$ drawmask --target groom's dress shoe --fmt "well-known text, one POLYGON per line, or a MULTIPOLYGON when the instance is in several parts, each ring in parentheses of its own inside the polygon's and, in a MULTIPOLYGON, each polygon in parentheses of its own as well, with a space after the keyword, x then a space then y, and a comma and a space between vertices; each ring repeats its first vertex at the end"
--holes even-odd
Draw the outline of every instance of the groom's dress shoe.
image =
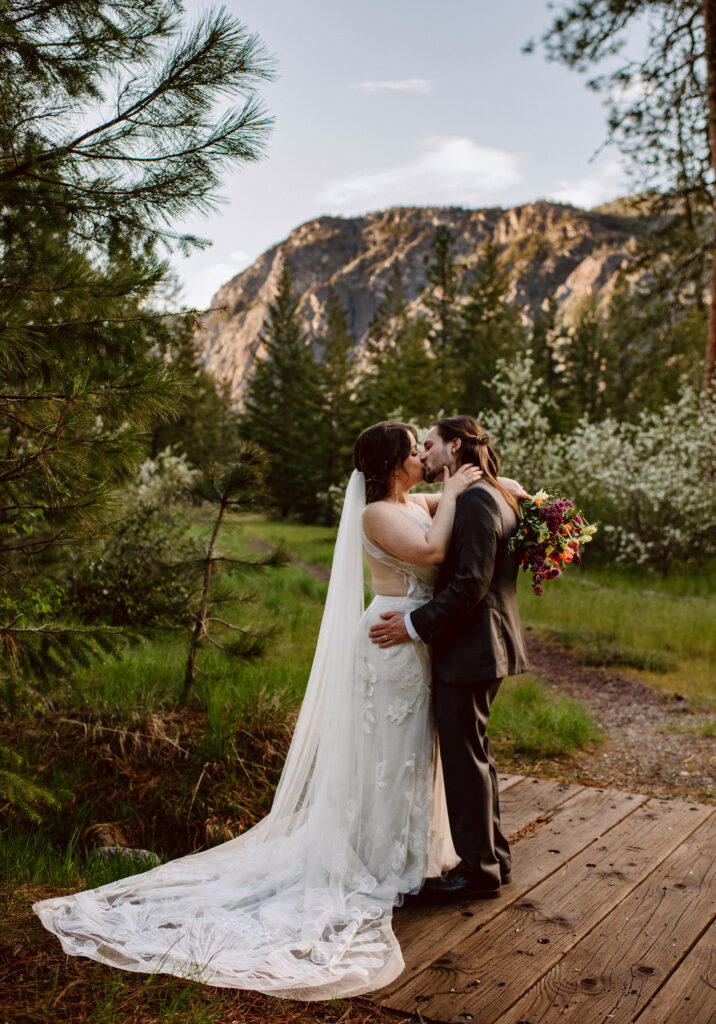
POLYGON ((485 882, 484 878, 464 869, 460 870, 458 865, 458 869, 454 869, 445 875, 438 877, 426 879, 421 895, 425 898, 437 902, 449 902, 465 900, 479 900, 497 898, 500 892, 500 884, 489 884, 485 882))
MULTIPOLYGON (((512 880, 510 869, 506 869, 500 864, 500 884, 504 886, 510 884, 512 880)), ((456 872, 469 873, 469 868, 465 865, 463 861, 461 861, 447 873, 450 877, 456 872)))

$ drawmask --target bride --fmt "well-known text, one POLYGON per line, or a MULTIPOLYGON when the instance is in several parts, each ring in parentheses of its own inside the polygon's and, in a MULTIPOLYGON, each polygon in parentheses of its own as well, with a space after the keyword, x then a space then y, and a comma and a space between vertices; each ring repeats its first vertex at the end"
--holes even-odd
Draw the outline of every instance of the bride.
POLYGON ((431 710, 429 650, 419 640, 384 650, 369 641, 368 632, 385 609, 410 611, 431 597, 439 562, 446 556, 458 496, 481 476, 470 464, 444 480, 443 496, 409 494, 424 477, 413 429, 402 423, 380 423, 362 432, 355 445, 355 469, 347 489, 336 542, 327 600, 306 693, 270 814, 253 828, 229 842, 94 889, 38 902, 33 907, 45 927, 58 936, 65 952, 135 972, 164 972, 217 986, 257 990, 279 996, 307 1000, 353 996, 385 986, 403 970, 403 959, 391 926, 392 911, 406 893, 418 890, 423 880, 455 865, 431 710), (364 613, 362 547, 373 578, 374 599, 364 613))

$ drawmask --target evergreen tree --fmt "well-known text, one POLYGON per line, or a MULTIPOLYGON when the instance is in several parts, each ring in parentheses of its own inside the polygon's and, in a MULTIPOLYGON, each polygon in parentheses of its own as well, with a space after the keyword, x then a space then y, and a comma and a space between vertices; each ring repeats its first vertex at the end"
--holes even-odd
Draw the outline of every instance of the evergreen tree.
POLYGON ((434 415, 436 407, 436 390, 434 382, 434 361, 431 357, 427 343, 429 327, 424 317, 410 317, 399 264, 395 261, 391 269, 385 294, 379 304, 371 325, 366 350, 366 369, 358 387, 357 402, 365 425, 398 415, 408 420, 424 421, 434 415))
POLYGON ((609 96, 608 140, 618 143, 642 192, 637 208, 657 219, 640 252, 645 263, 661 270, 648 297, 658 305, 666 281, 676 301, 689 294, 698 312, 703 312, 703 293, 711 291, 710 315, 706 337, 703 383, 704 394, 712 392, 716 362, 716 247, 714 243, 714 172, 716 168, 716 5, 710 0, 574 0, 560 11, 542 38, 548 57, 584 73, 607 61, 613 66, 609 72, 591 77, 589 86, 609 96), (635 59, 630 38, 629 58, 613 61, 625 45, 627 33, 635 22, 646 29, 642 59, 635 59))
MULTIPOLYGON (((355 373, 354 352, 355 339, 349 329, 346 311, 333 289, 329 288, 326 304, 325 326, 319 340, 323 348, 323 359, 320 371, 320 383, 323 400, 322 418, 324 429, 322 466, 324 471, 322 491, 328 492, 329 487, 339 484, 350 474, 354 441, 357 433, 355 421, 355 403, 353 399, 353 390, 355 373)), ((332 505, 328 501, 326 505, 328 519, 332 518, 332 505)))
POLYGON ((459 331, 459 303, 458 299, 460 280, 459 270, 454 254, 455 240, 453 232, 446 225, 439 225, 432 240, 430 256, 424 257, 427 288, 423 296, 423 304, 427 308, 431 325, 429 339, 434 361, 434 379, 436 408, 446 408, 455 389, 453 355, 459 331))
POLYGON ((214 460, 223 463, 231 460, 240 443, 239 414, 227 383, 216 381, 200 361, 196 343, 196 321, 191 317, 179 323, 172 324, 170 347, 167 354, 170 366, 186 383, 185 389, 169 421, 157 424, 152 432, 150 453, 153 459, 164 449, 171 445, 174 451, 185 454, 193 466, 202 469, 214 460))
POLYGON ((555 399, 559 408, 560 426, 564 429, 571 429, 584 414, 591 419, 600 419, 607 413, 605 385, 606 366, 609 355, 608 335, 594 299, 584 302, 573 324, 565 333, 560 350, 561 372, 561 387, 555 399))
POLYGON ((560 411, 563 383, 559 369, 559 361, 558 354, 562 332, 558 319, 558 304, 554 295, 550 295, 544 303, 536 311, 533 318, 529 343, 531 366, 531 371, 534 377, 541 380, 544 392, 552 398, 552 403, 545 406, 544 413, 548 418, 552 428, 559 431, 564 423, 560 411))
POLYGON ((498 361, 502 359, 507 360, 524 347, 525 338, 518 311, 507 300, 509 276, 501 260, 497 245, 489 239, 485 244, 462 308, 459 329, 454 351, 454 373, 456 382, 452 402, 453 411, 466 412, 490 407, 490 382, 495 375, 498 361))
POLYGON ((604 378, 605 404, 617 419, 635 419, 641 410, 656 410, 664 404, 676 401, 686 383, 698 390, 701 380, 700 357, 709 314, 684 294, 678 302, 668 290, 656 296, 650 283, 633 282, 625 274, 620 276, 611 296, 605 322, 608 346, 604 378))
POLYGON ((163 362, 171 340, 171 318, 155 313, 152 297, 170 274, 165 254, 176 247, 186 251, 202 242, 173 228, 179 219, 210 207, 223 170, 258 158, 269 123, 256 98, 255 86, 271 72, 258 40, 223 11, 206 13, 194 26, 181 26, 181 5, 163 0, 57 0, 51 4, 19 0, 0 8, 0 476, 0 575, 4 590, 0 604, 0 679, 8 692, 25 669, 33 677, 57 679, 99 647, 108 650, 116 640, 113 633, 64 622, 52 564, 62 546, 81 542, 112 510, 114 495, 146 452, 147 439, 159 420, 169 418, 186 383, 163 362), (216 114, 217 100, 240 96, 240 107, 216 114))
POLYGON ((282 517, 296 516, 307 521, 317 521, 323 512, 319 496, 324 480, 321 455, 323 399, 319 371, 311 348, 302 331, 298 314, 299 296, 294 292, 289 268, 285 264, 281 273, 275 298, 269 308, 261 338, 266 356, 256 362, 248 384, 241 426, 244 437, 258 444, 269 458, 264 478, 273 503, 282 517))

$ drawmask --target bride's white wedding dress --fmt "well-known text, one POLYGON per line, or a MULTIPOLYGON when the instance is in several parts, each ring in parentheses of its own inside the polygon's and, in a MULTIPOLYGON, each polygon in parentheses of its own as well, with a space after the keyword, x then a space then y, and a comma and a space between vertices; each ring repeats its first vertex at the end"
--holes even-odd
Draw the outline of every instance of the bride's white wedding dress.
MULTIPOLYGON (((436 754, 431 706, 429 652, 419 640, 382 650, 368 640, 368 630, 383 610, 413 609, 431 596, 437 570, 405 563, 386 554, 363 537, 361 525, 365 488, 362 474, 354 473, 348 488, 338 534, 326 606, 308 686, 271 812, 255 827, 231 841, 95 889, 42 901, 33 905, 44 926, 58 936, 66 952, 132 971, 168 973, 218 986, 257 990, 289 998, 316 999, 353 996, 382 987, 403 971, 403 959, 391 926, 393 907, 428 874, 438 874, 458 861, 450 837, 439 758, 436 754), (363 613, 362 540, 371 556, 406 580, 406 596, 376 597, 363 613)), ((429 518, 415 505, 415 521, 427 530, 429 518)))

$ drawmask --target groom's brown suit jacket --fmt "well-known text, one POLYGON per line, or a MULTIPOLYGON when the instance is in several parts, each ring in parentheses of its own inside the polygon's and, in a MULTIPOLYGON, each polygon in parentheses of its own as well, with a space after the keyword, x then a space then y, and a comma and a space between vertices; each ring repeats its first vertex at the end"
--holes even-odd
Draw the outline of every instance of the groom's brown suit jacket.
POLYGON ((411 613, 411 620, 421 639, 432 646, 433 672, 436 684, 463 685, 502 678, 524 672, 528 666, 516 598, 516 584, 519 565, 517 556, 507 550, 508 540, 517 530, 517 517, 500 493, 489 484, 478 482, 466 490, 457 502, 453 532, 447 555, 439 574, 433 599, 411 613))

